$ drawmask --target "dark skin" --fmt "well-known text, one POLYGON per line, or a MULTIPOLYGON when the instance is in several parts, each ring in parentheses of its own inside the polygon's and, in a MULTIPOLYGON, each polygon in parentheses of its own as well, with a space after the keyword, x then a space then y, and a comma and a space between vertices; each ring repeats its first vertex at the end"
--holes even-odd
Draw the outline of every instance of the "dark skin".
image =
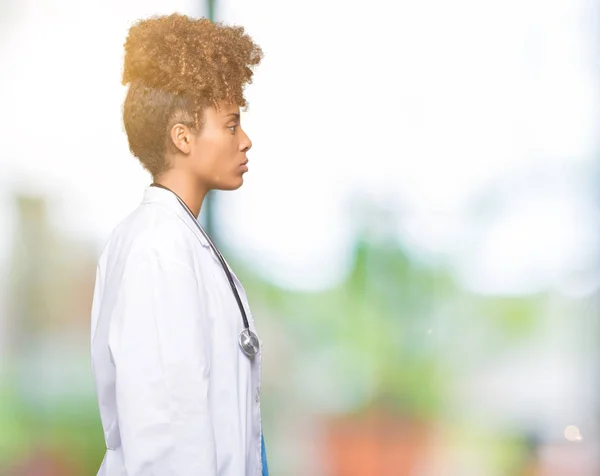
POLYGON ((210 107, 204 110, 204 121, 201 131, 197 133, 186 125, 176 123, 171 129, 169 137, 175 147, 176 152, 167 154, 166 159, 171 168, 154 178, 155 182, 172 190, 185 202, 197 218, 205 196, 211 190, 237 190, 243 183, 243 174, 248 171, 246 154, 252 146, 252 142, 241 127, 239 106, 221 102, 217 107, 210 107))

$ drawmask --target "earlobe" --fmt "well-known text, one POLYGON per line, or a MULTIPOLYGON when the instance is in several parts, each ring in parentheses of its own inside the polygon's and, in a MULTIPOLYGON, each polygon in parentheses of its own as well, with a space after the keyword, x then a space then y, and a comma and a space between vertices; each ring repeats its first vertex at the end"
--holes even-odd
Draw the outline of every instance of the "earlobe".
POLYGON ((189 154, 190 152, 190 148, 189 141, 187 136, 183 136, 178 142, 179 142, 178 147, 184 154, 189 154))

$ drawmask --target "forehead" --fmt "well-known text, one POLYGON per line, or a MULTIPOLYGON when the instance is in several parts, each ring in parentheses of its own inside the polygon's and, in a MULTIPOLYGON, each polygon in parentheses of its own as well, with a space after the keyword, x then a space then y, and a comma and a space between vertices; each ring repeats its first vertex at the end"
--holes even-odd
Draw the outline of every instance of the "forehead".
POLYGON ((223 117, 231 116, 233 114, 240 114, 240 108, 238 105, 229 103, 222 102, 218 104, 217 115, 223 117))
POLYGON ((218 124, 229 121, 234 120, 238 118, 240 113, 240 107, 234 104, 228 103, 219 103, 218 107, 212 106, 207 107, 204 111, 204 118, 207 123, 211 123, 218 124))

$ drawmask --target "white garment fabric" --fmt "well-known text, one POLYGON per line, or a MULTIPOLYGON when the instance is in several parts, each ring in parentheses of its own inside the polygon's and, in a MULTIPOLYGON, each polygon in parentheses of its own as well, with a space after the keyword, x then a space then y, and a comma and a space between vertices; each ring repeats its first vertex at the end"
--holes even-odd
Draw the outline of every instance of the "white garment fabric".
MULTIPOLYGON (((99 471, 98 476, 219 476, 260 475, 262 471, 260 397, 261 373, 261 352, 251 360, 239 348, 238 337, 243 325, 240 311, 225 273, 206 239, 172 193, 161 188, 147 187, 142 204, 113 231, 99 259, 91 317, 91 341, 92 365, 107 450, 99 471)), ((258 335, 243 287, 232 272, 252 330, 258 335)))

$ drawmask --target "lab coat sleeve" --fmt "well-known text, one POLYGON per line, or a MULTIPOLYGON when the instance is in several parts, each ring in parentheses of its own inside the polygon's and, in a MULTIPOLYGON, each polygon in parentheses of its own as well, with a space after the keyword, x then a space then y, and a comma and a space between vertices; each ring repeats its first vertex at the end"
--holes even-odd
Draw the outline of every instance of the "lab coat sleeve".
POLYGON ((180 262, 162 259, 151 253, 139 253, 128 260, 120 292, 111 321, 109 344, 116 371, 116 399, 123 457, 128 476, 182 476, 217 475, 214 435, 208 396, 210 364, 210 332, 209 323, 201 301, 198 281, 192 269, 180 262))

